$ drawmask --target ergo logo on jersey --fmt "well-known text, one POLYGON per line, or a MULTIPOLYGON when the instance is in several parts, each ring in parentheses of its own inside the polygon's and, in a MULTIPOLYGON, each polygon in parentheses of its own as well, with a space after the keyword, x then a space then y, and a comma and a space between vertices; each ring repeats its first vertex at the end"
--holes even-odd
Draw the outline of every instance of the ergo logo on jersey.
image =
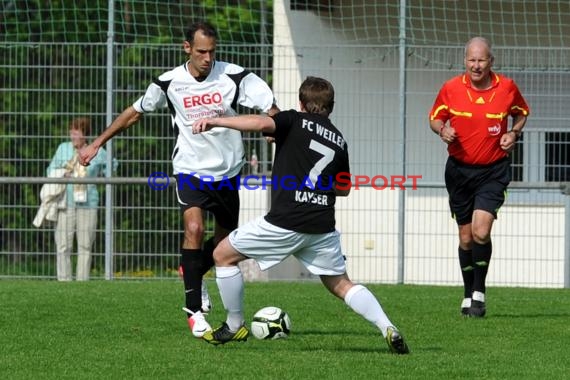
POLYGON ((207 93, 200 95, 194 95, 182 98, 183 104, 185 108, 190 108, 202 105, 218 104, 222 103, 222 95, 218 91, 214 93, 207 93))

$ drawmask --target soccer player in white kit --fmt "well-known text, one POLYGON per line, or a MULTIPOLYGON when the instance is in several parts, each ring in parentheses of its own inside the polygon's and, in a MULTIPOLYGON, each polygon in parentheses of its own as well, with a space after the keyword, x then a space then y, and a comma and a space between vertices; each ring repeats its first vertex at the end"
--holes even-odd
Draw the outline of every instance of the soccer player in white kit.
POLYGON ((202 315, 211 307, 202 276, 213 266, 212 253, 215 245, 238 225, 239 198, 236 180, 245 161, 241 131, 222 129, 199 135, 192 134, 192 125, 198 119, 206 117, 213 118, 236 115, 235 107, 239 105, 273 114, 279 111, 275 104, 273 94, 267 83, 253 73, 235 64, 215 60, 217 33, 213 26, 205 22, 197 22, 190 26, 186 34, 183 47, 189 58, 187 62, 161 75, 149 85, 144 95, 123 111, 101 135, 79 153, 80 162, 85 165, 95 156, 99 148, 115 135, 139 121, 144 113, 151 112, 161 108, 168 108, 172 118, 172 128, 176 138, 176 144, 172 155, 173 171, 177 178, 177 197, 181 208, 184 227, 184 236, 180 253, 185 292, 185 308, 189 326, 195 336, 201 337, 209 326, 202 315), (204 211, 210 211, 215 217, 214 237, 204 243, 204 211), (229 180, 234 186, 217 189, 216 183, 229 180), (201 177, 214 182, 202 187, 201 177))
POLYGON ((300 112, 293 110, 279 112, 273 116, 248 115, 228 118, 216 118, 199 120, 193 124, 193 132, 203 134, 225 127, 240 131, 258 131, 275 138, 276 148, 272 177, 272 199, 269 213, 234 230, 214 250, 217 283, 227 315, 226 321, 216 330, 209 329, 202 337, 209 343, 217 345, 233 341, 245 341, 250 333, 244 323, 243 301, 244 293, 243 277, 237 263, 249 258, 256 260, 262 270, 273 267, 291 255, 297 258, 312 274, 320 276, 322 282, 331 293, 343 300, 357 313, 378 327, 392 352, 399 354, 407 354, 409 349, 402 335, 386 315, 376 297, 364 285, 354 284, 348 277, 340 242, 340 235, 335 228, 335 206, 336 196, 347 196, 351 187, 341 188, 336 181, 339 175, 349 175, 349 159, 347 145, 342 133, 328 120, 334 104, 334 90, 332 85, 322 78, 308 77, 299 88, 300 112))

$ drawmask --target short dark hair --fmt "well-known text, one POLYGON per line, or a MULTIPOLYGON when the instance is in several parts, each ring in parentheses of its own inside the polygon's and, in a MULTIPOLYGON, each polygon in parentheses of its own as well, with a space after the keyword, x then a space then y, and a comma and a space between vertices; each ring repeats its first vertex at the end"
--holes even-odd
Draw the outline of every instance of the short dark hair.
POLYGON ((200 30, 208 37, 212 37, 217 40, 217 31, 212 25, 205 21, 198 21, 191 24, 187 30, 186 35, 186 40, 192 45, 194 41, 195 33, 200 30))
POLYGON ((319 114, 326 117, 333 111, 334 103, 334 89, 331 83, 323 78, 308 76, 301 85, 299 91, 299 99, 307 112, 319 114))

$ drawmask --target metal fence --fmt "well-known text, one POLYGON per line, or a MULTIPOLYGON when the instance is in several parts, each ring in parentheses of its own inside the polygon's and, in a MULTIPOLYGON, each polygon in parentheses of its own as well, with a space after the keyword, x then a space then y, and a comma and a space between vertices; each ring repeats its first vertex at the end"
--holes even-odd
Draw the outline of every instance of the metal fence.
MULTIPOLYGON (((461 47, 412 47, 405 70, 408 80, 403 90, 396 79, 400 71, 397 46, 343 46, 345 57, 354 57, 365 48, 369 57, 355 69, 352 60, 335 60, 323 67, 322 60, 335 52, 334 46, 297 47, 298 57, 278 57, 272 59, 303 60, 302 74, 321 75, 331 79, 339 92, 332 120, 345 132, 351 151, 353 171, 364 174, 422 173, 417 190, 376 190, 367 186, 338 201, 337 224, 342 233, 350 274, 355 281, 392 283, 461 284, 456 255, 456 228, 448 212, 445 190, 441 183, 445 150, 427 127, 427 112, 440 83, 461 69, 444 65, 446 61, 461 62, 461 47), (406 135, 402 135, 396 125, 406 119, 406 135), (401 100, 408 104, 404 115, 398 110, 401 100)), ((31 225, 39 204, 39 191, 46 179, 45 170, 58 144, 67 140, 67 124, 72 117, 88 115, 94 120, 94 134, 100 133, 111 118, 136 99, 153 76, 183 61, 184 57, 179 45, 115 44, 117 61, 112 64, 113 87, 89 87, 90 83, 106 83, 109 65, 100 59, 107 44, 21 44, 0 46, 0 55, 16 57, 17 64, 2 68, 11 74, 2 77, 2 95, 11 105, 0 111, 1 128, 0 139, 1 170, 0 175, 0 278, 55 278, 54 230, 50 227, 38 229, 31 225), (74 49, 86 49, 93 59, 79 63, 74 61, 74 49), (47 100, 57 98, 66 107, 50 110, 47 100)), ((568 111, 569 89, 561 84, 570 82, 570 71, 558 64, 543 70, 506 65, 521 54, 515 49, 499 49, 503 72, 515 77, 534 111, 513 160, 515 181, 494 229, 494 257, 489 276, 489 285, 547 287, 569 287, 568 199, 560 184, 568 180, 569 156, 568 111)), ((146 115, 140 123, 114 139, 107 151, 120 162, 112 177, 98 180, 101 198, 91 274, 93 279, 177 279, 178 251, 181 238, 180 215, 173 190, 153 191, 145 181, 154 172, 170 173, 170 155, 174 142, 166 112, 146 115)), ((241 223, 266 212, 268 201, 267 191, 242 191, 241 223)), ((219 45, 219 58, 231 61, 265 62, 256 58, 261 53, 271 56, 273 47, 230 47, 219 45)), ((260 160, 259 173, 270 171, 271 148, 258 137, 249 135, 244 136, 248 159, 255 151, 260 160)), ((289 262, 265 276, 248 267, 249 278, 311 278, 297 263, 289 262)), ((555 62, 562 61, 569 48, 547 54, 555 62)), ((546 54, 543 48, 527 49, 530 59, 546 54)), ((256 73, 269 73, 267 62, 251 67, 256 73)), ((272 71, 273 79, 289 74, 288 68, 272 71)), ((294 95, 296 91, 293 85, 279 92, 294 95)), ((281 108, 296 107, 293 102, 282 101, 281 108)), ((247 164, 245 173, 253 169, 247 164)))
MULTIPOLYGON (((455 226, 448 214, 444 187, 440 184, 419 183, 416 188, 410 187, 405 190, 376 189, 367 185, 354 191, 348 199, 339 199, 337 211, 337 226, 341 233, 349 271, 355 280, 365 282, 453 285, 461 282, 457 267, 455 226), (399 206, 399 194, 404 194, 406 207, 402 210, 399 206)), ((168 189, 157 190, 149 186, 148 178, 48 179, 40 177, 2 177, 0 183, 7 192, 23 191, 38 194, 43 183, 95 183, 116 193, 121 188, 134 197, 123 199, 115 197, 108 209, 111 215, 111 223, 100 223, 94 248, 91 277, 95 279, 177 279, 178 255, 181 229, 175 227, 179 220, 179 212, 174 195, 175 178, 168 189), (147 193, 157 206, 136 204, 137 193, 147 193), (125 224, 125 214, 129 215, 129 225, 125 224)), ((569 230, 570 198, 565 187, 557 184, 513 184, 506 205, 502 208, 494 233, 494 258, 489 277, 489 285, 547 287, 568 287, 570 283, 569 230)), ((2 250, 0 254, 0 278, 55 278, 54 227, 35 228, 30 224, 37 210, 37 204, 23 205, 2 205, 18 212, 29 223, 19 226, 2 225, 2 250)), ((268 205, 268 189, 241 190, 242 205, 240 223, 265 213, 268 205)), ((265 275, 246 263, 247 278, 252 280, 312 278, 297 262, 289 261, 265 275)), ((99 207, 100 220, 104 220, 105 207, 99 207)))

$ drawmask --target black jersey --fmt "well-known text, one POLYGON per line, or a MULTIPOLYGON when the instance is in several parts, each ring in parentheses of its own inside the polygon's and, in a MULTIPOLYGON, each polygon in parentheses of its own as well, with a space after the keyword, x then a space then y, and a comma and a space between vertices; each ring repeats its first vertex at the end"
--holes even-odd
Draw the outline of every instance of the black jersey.
POLYGON ((335 203, 334 180, 339 173, 349 172, 349 162, 347 145, 341 133, 328 118, 316 114, 304 113, 290 110, 280 112, 273 116, 276 126, 276 130, 273 135, 276 145, 276 152, 273 166, 271 208, 265 218, 269 222, 279 227, 302 233, 320 234, 335 231, 335 203))

